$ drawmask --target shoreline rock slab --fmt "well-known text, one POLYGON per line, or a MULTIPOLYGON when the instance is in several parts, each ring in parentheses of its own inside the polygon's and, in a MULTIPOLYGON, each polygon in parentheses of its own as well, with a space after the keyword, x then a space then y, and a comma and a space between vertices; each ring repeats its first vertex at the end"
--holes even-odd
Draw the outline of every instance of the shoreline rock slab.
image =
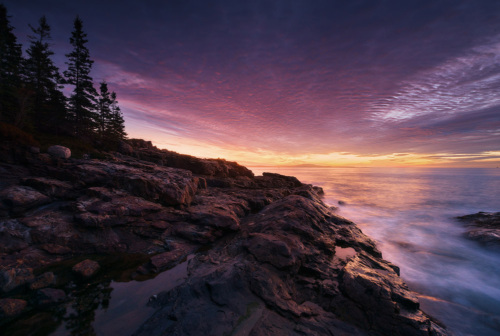
POLYGON ((479 242, 486 245, 493 245, 497 246, 500 245, 500 212, 479 212, 477 213, 458 217, 456 218, 467 225, 467 230, 464 234, 465 237, 479 242))

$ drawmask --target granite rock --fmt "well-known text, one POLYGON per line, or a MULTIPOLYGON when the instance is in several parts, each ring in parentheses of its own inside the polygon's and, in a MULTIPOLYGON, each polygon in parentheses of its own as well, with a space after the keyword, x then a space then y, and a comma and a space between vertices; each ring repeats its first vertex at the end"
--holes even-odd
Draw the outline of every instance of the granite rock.
POLYGON ((73 266, 72 271, 80 275, 85 278, 88 278, 94 275, 99 271, 100 267, 99 263, 95 261, 88 259, 85 260, 80 262, 73 266))
POLYGON ((47 151, 53 158, 58 159, 67 159, 71 157, 71 151, 69 148, 62 146, 58 145, 54 145, 49 147, 47 151))
POLYGON ((475 240, 483 244, 491 246, 498 246, 500 243, 500 212, 479 212, 479 213, 457 217, 461 221, 466 224, 466 231, 463 235, 470 239, 475 240))

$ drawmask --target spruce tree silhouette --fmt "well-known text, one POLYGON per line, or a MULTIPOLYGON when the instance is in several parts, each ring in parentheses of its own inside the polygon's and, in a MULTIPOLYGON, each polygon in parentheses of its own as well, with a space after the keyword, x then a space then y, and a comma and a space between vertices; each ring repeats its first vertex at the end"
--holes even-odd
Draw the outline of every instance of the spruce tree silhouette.
POLYGON ((90 74, 93 62, 90 58, 89 51, 86 46, 87 40, 87 34, 83 32, 83 24, 81 19, 77 16, 74 22, 74 29, 70 41, 74 51, 66 55, 68 59, 66 63, 69 67, 64 73, 67 84, 74 85, 74 89, 69 101, 69 117, 74 127, 74 134, 80 137, 89 136, 94 135, 97 125, 97 115, 95 108, 97 92, 93 86, 93 80, 90 74))

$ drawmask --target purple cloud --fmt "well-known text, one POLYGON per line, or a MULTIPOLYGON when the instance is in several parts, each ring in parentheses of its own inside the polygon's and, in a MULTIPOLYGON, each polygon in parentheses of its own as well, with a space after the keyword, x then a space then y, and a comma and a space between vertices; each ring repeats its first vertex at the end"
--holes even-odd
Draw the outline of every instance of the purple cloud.
POLYGON ((400 159, 402 153, 432 157, 432 153, 475 154, 498 151, 500 140, 500 99, 497 93, 500 86, 500 22, 494 14, 500 11, 500 2, 490 1, 473 3, 469 1, 388 1, 381 3, 370 1, 353 1, 342 3, 327 1, 258 1, 252 2, 216 1, 148 2, 124 1, 118 6, 100 1, 70 2, 53 0, 5 2, 21 40, 26 41, 27 23, 35 24, 39 16, 45 14, 53 28, 55 56, 62 68, 74 15, 78 14, 83 18, 92 56, 96 61, 93 75, 96 80, 107 79, 111 89, 117 91, 128 125, 134 130, 151 127, 163 135, 163 142, 183 141, 227 148, 274 152, 278 155, 295 156, 346 152, 362 156, 392 155, 400 159))

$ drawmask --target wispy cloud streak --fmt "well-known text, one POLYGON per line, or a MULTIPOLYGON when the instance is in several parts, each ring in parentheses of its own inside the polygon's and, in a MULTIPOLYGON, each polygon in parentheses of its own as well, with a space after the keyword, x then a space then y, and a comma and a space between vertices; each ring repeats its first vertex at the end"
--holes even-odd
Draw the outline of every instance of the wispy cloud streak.
POLYGON ((448 162, 495 162, 500 142, 500 37, 500 3, 495 1, 388 1, 384 2, 362 1, 337 2, 325 1, 222 1, 148 2, 147 6, 136 1, 125 1, 114 7, 101 1, 69 2, 50 0, 46 2, 26 1, 21 5, 13 0, 6 3, 21 36, 27 36, 27 23, 36 22, 38 16, 45 13, 55 29, 54 44, 62 68, 73 15, 77 13, 82 17, 89 36, 91 52, 96 61, 93 75, 97 79, 105 79, 118 94, 132 136, 154 135, 156 143, 195 151, 204 144, 215 155, 229 154, 238 160, 238 151, 256 154, 247 161, 277 158, 282 162, 328 161, 417 163, 448 162))

